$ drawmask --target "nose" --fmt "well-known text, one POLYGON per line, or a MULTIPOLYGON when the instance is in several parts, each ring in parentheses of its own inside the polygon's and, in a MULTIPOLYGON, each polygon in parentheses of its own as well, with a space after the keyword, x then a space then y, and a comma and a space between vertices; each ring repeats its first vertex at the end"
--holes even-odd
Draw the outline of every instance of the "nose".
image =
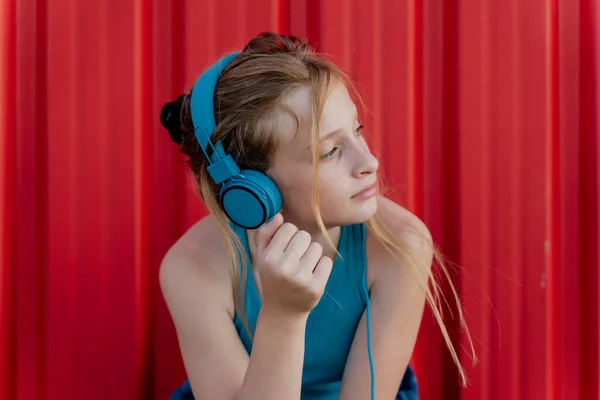
POLYGON ((379 165, 378 159, 372 154, 367 146, 361 146, 358 150, 356 154, 357 158, 353 171, 353 175, 358 178, 376 173, 379 165))

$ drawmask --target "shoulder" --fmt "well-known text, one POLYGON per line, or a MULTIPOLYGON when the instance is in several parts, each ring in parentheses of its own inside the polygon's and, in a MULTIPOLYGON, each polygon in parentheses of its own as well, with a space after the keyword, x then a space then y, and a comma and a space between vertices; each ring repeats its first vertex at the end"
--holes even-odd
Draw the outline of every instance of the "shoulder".
POLYGON ((431 234, 428 228, 422 220, 418 217, 392 200, 382 196, 378 198, 378 209, 377 214, 379 218, 385 225, 389 231, 403 240, 406 244, 410 246, 410 249, 416 252, 426 251, 426 249, 430 249, 433 242, 431 234))
POLYGON ((408 210, 388 198, 382 196, 378 198, 378 210, 375 219, 368 224, 367 243, 367 248, 370 282, 381 276, 401 276, 407 272, 408 268, 388 268, 405 262, 412 264, 426 275, 431 267, 433 259, 434 246, 431 234, 424 222, 408 210), (395 253, 389 250, 396 248, 395 253))
POLYGON ((180 297, 187 296, 187 292, 202 292, 215 301, 222 300, 228 309, 233 309, 233 305, 226 247, 219 230, 216 219, 211 215, 207 215, 191 227, 171 246, 162 259, 159 271, 159 281, 162 293, 168 306, 175 305, 180 297))
POLYGON ((423 222, 409 211, 385 197, 378 197, 378 212, 367 224, 367 262, 368 296, 371 313, 371 328, 363 319, 356 333, 355 342, 346 367, 340 398, 349 399, 367 396, 370 381, 363 376, 368 375, 368 358, 364 349, 369 343, 373 343, 373 353, 374 367, 379 377, 376 381, 377 391, 384 397, 395 398, 402 376, 410 360, 418 334, 427 297, 427 288, 426 281, 430 273, 429 269, 432 261, 432 241, 429 231, 423 222))

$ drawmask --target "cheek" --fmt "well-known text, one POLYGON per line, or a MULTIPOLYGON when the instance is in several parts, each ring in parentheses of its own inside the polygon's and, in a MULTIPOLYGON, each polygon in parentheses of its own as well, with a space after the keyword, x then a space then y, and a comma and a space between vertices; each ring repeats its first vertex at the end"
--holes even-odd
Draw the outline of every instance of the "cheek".
POLYGON ((341 206, 340 202, 347 198, 347 190, 344 179, 340 177, 340 174, 322 174, 319 178, 319 194, 322 205, 322 207, 328 207, 333 208, 341 206))
MULTIPOLYGON (((285 174, 279 173, 273 176, 274 180, 281 192, 284 203, 287 212, 291 212, 301 219, 310 218, 313 214, 311 203, 313 188, 313 171, 311 166, 306 168, 290 169, 286 170, 285 174)), ((332 171, 324 168, 319 171, 319 188, 320 210, 326 215, 335 215, 345 208, 344 201, 348 199, 350 195, 345 184, 345 180, 341 178, 339 171, 332 171)))
POLYGON ((306 173, 305 171, 295 170, 291 170, 285 171, 285 174, 274 174, 273 179, 280 191, 284 202, 284 207, 292 208, 296 211, 300 211, 306 205, 310 210, 310 201, 312 194, 312 173, 306 173))
POLYGON ((297 197, 303 194, 310 196, 312 188, 312 176, 302 171, 296 170, 294 171, 289 171, 284 175, 277 176, 276 183, 283 195, 288 194, 291 196, 297 197))

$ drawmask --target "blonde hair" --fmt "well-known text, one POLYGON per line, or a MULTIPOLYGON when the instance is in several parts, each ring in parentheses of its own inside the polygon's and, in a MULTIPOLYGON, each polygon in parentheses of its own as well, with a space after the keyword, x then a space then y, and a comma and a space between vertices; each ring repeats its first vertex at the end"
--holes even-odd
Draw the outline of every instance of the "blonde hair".
MULTIPOLYGON (((291 91, 304 86, 310 87, 313 98, 312 111, 313 159, 318 161, 317 150, 320 117, 326 99, 333 82, 343 82, 350 90, 354 98, 361 99, 347 74, 324 57, 318 54, 306 43, 293 36, 286 37, 271 33, 264 33, 251 40, 240 55, 235 58, 223 72, 215 90, 215 117, 218 124, 211 139, 221 141, 226 152, 235 159, 240 168, 266 171, 270 165, 270 157, 277 146, 276 122, 279 112, 294 112, 284 106, 284 99, 291 91)), ((219 186, 214 184, 207 172, 207 161, 193 133, 188 99, 183 104, 178 127, 181 133, 180 150, 188 156, 188 164, 199 186, 199 193, 208 210, 215 218, 226 246, 230 269, 235 309, 251 338, 245 311, 245 291, 249 261, 239 238, 232 229, 219 203, 219 186)), ((462 383, 466 386, 467 378, 458 353, 443 322, 442 300, 446 301, 432 270, 427 269, 427 276, 423 276, 423 269, 418 267, 407 244, 387 228, 377 214, 366 223, 369 234, 373 234, 399 263, 410 271, 420 284, 458 370, 462 383)), ((456 304, 460 323, 467 333, 473 359, 475 360, 473 345, 466 326, 458 294, 452 283, 444 258, 431 242, 435 263, 447 280, 456 304)), ((333 250, 338 251, 327 233, 319 208, 318 187, 318 163, 314 162, 314 188, 312 196, 312 207, 317 223, 333 250)))

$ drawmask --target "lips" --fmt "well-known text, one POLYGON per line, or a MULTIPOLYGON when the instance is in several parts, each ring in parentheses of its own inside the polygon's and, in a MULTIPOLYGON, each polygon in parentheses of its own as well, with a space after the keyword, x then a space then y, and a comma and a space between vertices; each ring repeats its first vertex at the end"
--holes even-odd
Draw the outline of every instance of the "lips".
POLYGON ((369 195, 373 193, 376 189, 376 183, 372 183, 374 184, 369 185, 361 190, 361 191, 355 194, 352 198, 363 197, 366 195, 369 195))

